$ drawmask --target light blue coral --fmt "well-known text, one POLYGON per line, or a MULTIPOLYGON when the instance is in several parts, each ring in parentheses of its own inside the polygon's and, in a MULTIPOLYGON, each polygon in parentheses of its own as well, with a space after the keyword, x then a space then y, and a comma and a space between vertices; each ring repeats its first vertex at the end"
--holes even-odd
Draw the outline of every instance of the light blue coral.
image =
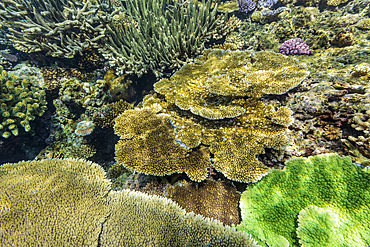
POLYGON ((242 223, 236 227, 249 233, 265 246, 288 246, 319 247, 332 246, 340 247, 349 246, 353 247, 362 246, 368 246, 370 242, 370 173, 368 169, 353 164, 349 157, 342 157, 336 154, 326 154, 307 158, 297 158, 287 161, 285 170, 274 170, 261 181, 247 189, 242 195, 240 203, 242 218, 242 223))

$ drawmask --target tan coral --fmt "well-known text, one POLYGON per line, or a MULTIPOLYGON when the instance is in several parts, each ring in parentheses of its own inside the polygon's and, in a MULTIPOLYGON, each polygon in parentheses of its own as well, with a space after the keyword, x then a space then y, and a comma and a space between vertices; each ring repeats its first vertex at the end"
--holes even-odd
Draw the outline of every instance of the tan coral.
POLYGON ((20 162, 16 164, 5 164, 0 169, 0 203, 2 209, 0 215, 0 242, 5 246, 36 246, 42 243, 52 246, 97 246, 102 224, 108 215, 106 197, 111 183, 104 178, 104 172, 102 168, 93 163, 80 160, 67 159, 69 160, 52 159, 48 160, 25 162, 20 162))
POLYGON ((232 184, 220 180, 216 181, 208 179, 199 184, 193 182, 181 181, 177 182, 175 185, 171 186, 166 190, 168 195, 167 197, 178 203, 183 208, 188 212, 193 212, 210 218, 217 219, 227 225, 235 224, 236 225, 240 223, 238 206, 239 204, 240 194, 232 184))
POLYGON ((189 64, 183 67, 169 79, 163 79, 154 84, 155 91, 165 96, 167 101, 175 104, 183 110, 189 110, 193 113, 212 120, 227 118, 232 118, 243 114, 245 109, 241 106, 233 101, 236 96, 260 97, 266 94, 283 94, 300 83, 309 73, 305 64, 299 62, 295 59, 289 58, 283 55, 272 52, 257 52, 253 53, 244 51, 215 50, 206 52, 203 58, 199 59, 199 63, 189 64))
POLYGON ((233 228, 223 225, 220 221, 211 219, 192 213, 187 213, 172 201, 166 198, 161 198, 157 196, 150 196, 143 193, 125 190, 121 192, 112 191, 110 194, 110 209, 111 213, 103 228, 101 240, 106 246, 221 246, 235 246, 246 247, 259 246, 243 231, 236 232, 233 228))
POLYGON ((120 140, 116 146, 116 160, 130 170, 134 170, 142 173, 156 175, 168 175, 177 172, 179 173, 184 172, 194 181, 200 181, 205 179, 207 174, 207 169, 210 165, 209 156, 208 152, 200 150, 198 154, 195 152, 188 154, 189 148, 179 141, 176 141, 174 129, 171 123, 170 115, 164 114, 159 114, 152 108, 147 107, 140 109, 128 110, 115 119, 115 133, 120 136, 120 140))
POLYGON ((190 213, 187 213, 171 200, 128 190, 119 191, 112 191, 110 181, 105 178, 105 173, 99 165, 88 161, 71 159, 50 159, 48 160, 20 162, 15 164, 6 164, 0 167, 0 242, 5 246, 37 246, 41 244, 48 246, 192 246, 241 246, 250 247, 257 246, 255 241, 246 233, 229 227, 224 227, 221 222, 190 213))

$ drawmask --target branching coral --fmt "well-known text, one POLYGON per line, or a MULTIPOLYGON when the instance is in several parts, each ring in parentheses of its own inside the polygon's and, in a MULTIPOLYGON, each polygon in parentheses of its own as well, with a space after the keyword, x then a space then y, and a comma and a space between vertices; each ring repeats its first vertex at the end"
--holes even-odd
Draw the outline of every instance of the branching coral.
POLYGON ((254 240, 250 238, 248 234, 236 231, 228 226, 224 227, 221 222, 190 213, 187 213, 171 200, 127 190, 117 192, 111 190, 111 182, 105 178, 105 173, 101 167, 88 161, 71 159, 51 159, 38 161, 22 162, 14 164, 6 164, 0 167, 0 242, 6 246, 22 246, 29 245, 36 246, 41 243, 45 245, 54 246, 66 245, 73 246, 218 246, 239 246, 250 247, 257 246, 254 240))
POLYGON ((297 158, 287 161, 285 170, 274 170, 261 181, 243 192, 240 203, 243 222, 237 227, 251 234, 269 246, 283 246, 278 243, 284 243, 290 246, 299 246, 299 242, 303 246, 367 246, 370 242, 370 196, 369 192, 370 180, 369 170, 353 164, 349 157, 342 157, 336 154, 326 154, 307 158, 297 158))
POLYGON ((106 46, 106 50, 103 50, 105 57, 109 59, 112 64, 118 66, 118 71, 129 73, 134 73, 140 76, 151 69, 157 76, 161 76, 164 71, 179 67, 190 61, 204 49, 204 43, 208 41, 211 37, 220 38, 240 26, 240 21, 235 17, 231 17, 228 21, 225 14, 217 15, 217 6, 214 0, 207 1, 185 0, 167 0, 163 1, 155 0, 149 2, 144 0, 136 0, 130 1, 122 0, 123 14, 116 15, 114 20, 108 28, 111 34, 106 46))
POLYGON ((22 127, 27 132, 31 131, 30 121, 34 120, 36 116, 40 116, 45 112, 46 108, 45 92, 36 86, 31 84, 28 80, 10 74, 0 66, 0 134, 5 138, 9 138, 13 133, 16 137, 19 133, 18 127, 22 127))
POLYGON ((27 52, 48 51, 49 54, 55 57, 63 57, 70 58, 78 54, 82 55, 82 52, 88 49, 99 47, 101 41, 105 36, 105 26, 109 19, 109 13, 101 11, 104 7, 108 7, 104 1, 78 1, 56 0, 33 0, 29 1, 23 0, 7 0, 0 3, 0 19, 5 20, 10 23, 9 28, 11 34, 9 38, 14 43, 14 47, 22 51, 27 52))

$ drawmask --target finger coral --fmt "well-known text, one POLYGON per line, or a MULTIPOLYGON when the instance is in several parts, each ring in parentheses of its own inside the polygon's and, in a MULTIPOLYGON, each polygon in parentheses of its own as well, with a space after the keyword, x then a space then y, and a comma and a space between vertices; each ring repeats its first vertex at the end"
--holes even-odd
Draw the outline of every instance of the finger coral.
POLYGON ((369 169, 353 164, 349 157, 342 157, 336 154, 326 154, 305 158, 297 158, 287 161, 285 170, 274 170, 261 181, 247 189, 242 195, 240 203, 242 222, 237 228, 246 231, 263 243, 270 246, 367 246, 370 242, 370 196, 369 192, 370 176, 369 169))
POLYGON ((242 246, 247 247, 257 246, 254 240, 250 238, 248 234, 223 225, 221 222, 186 212, 175 203, 168 199, 128 190, 119 191, 111 191, 111 182, 105 178, 105 173, 101 167, 94 163, 82 160, 70 159, 50 159, 37 161, 25 161, 14 164, 5 164, 0 167, 0 241, 5 246, 37 246, 41 244, 51 246, 182 246, 242 246))
POLYGON ((122 0, 123 9, 121 13, 114 16, 115 21, 110 24, 108 28, 111 35, 104 50, 102 49, 104 56, 109 59, 112 65, 118 66, 117 70, 123 73, 136 74, 140 76, 152 70, 158 77, 172 69, 177 68, 190 61, 204 49, 204 43, 210 40, 211 37, 220 38, 240 26, 240 21, 235 17, 231 17, 228 21, 226 15, 222 14, 217 15, 217 3, 213 0, 208 1, 184 0, 170 0, 162 1, 154 0, 149 2, 144 0, 134 0, 132 1, 122 0))
POLYGON ((30 122, 35 119, 36 116, 40 116, 45 112, 47 103, 45 99, 45 92, 35 85, 33 85, 26 79, 10 74, 0 66, 0 133, 3 138, 8 138, 12 135, 17 136, 19 133, 19 128, 23 128, 28 133, 31 129, 30 122))
POLYGON ((9 23, 10 39, 13 43, 14 47, 24 52, 28 52, 47 51, 49 55, 56 57, 62 57, 71 58, 78 54, 82 55, 82 52, 88 49, 99 47, 101 41, 105 36, 105 25, 108 21, 108 14, 102 11, 103 7, 107 7, 107 3, 103 1, 78 1, 56 0, 34 0, 30 1, 24 0, 9 0, 0 2, 0 19, 4 20, 9 23))

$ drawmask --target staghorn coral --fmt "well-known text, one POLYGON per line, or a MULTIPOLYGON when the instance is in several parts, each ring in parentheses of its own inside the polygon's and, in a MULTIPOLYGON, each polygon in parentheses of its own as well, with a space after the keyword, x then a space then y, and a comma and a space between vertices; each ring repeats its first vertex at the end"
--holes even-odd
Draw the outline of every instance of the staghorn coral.
POLYGON ((189 62, 204 49, 204 43, 210 40, 210 38, 220 38, 240 26, 240 21, 235 17, 228 18, 223 14, 217 15, 217 5, 214 0, 207 1, 185 0, 170 0, 162 1, 154 0, 150 2, 143 0, 138 0, 130 1, 122 0, 123 14, 119 14, 119 17, 112 17, 116 20, 110 24, 108 28, 111 34, 105 48, 101 50, 104 56, 108 59, 113 66, 117 66, 118 72, 123 73, 136 74, 140 76, 150 71, 154 72, 156 76, 160 76, 189 62))
POLYGON ((167 197, 176 202, 187 212, 193 212, 210 218, 217 219, 224 223, 225 225, 229 225, 233 224, 236 225, 240 223, 239 214, 239 204, 240 194, 232 184, 220 180, 216 181, 208 179, 199 184, 192 182, 180 181, 166 189, 166 197, 167 197))
POLYGON ((201 149, 196 152, 192 152, 188 155, 188 148, 180 143, 175 141, 175 133, 170 121, 169 115, 163 114, 158 114, 154 108, 145 107, 141 109, 128 110, 116 118, 114 127, 115 133, 120 136, 120 140, 116 146, 116 159, 118 163, 122 164, 129 169, 147 174, 158 175, 166 175, 168 174, 186 172, 189 177, 195 181, 201 181, 205 179, 207 174, 207 169, 210 165, 208 150, 201 149))
POLYGON ((236 231, 228 226, 224 227, 221 222, 190 213, 187 213, 171 200, 128 190, 118 191, 111 191, 111 182, 105 178, 105 173, 101 167, 94 163, 82 160, 70 159, 51 159, 38 161, 25 161, 14 164, 6 164, 0 167, 0 203, 1 207, 0 218, 0 240, 3 245, 10 246, 38 245, 41 243, 52 246, 62 245, 81 246, 215 246, 241 246, 250 247, 257 246, 254 240, 250 238, 248 234, 236 231))
POLYGON ((369 189, 370 175, 369 170, 353 164, 350 157, 342 157, 333 153, 303 158, 295 158, 287 161, 285 170, 274 170, 261 181, 243 192, 240 203, 242 222, 237 229, 246 231, 259 239, 260 243, 269 246, 300 246, 299 242, 305 246, 367 246, 370 242, 370 220, 370 200, 369 189), (326 242, 327 238, 335 237, 335 242, 326 242), (338 217, 337 224, 333 227, 333 217, 338 217), (331 217, 325 215, 330 211, 331 217), (310 231, 316 231, 313 236, 310 231), (317 212, 306 211, 312 209, 317 212), (323 226, 330 229, 322 229, 323 226), (298 230, 296 229, 298 219, 298 230), (298 237, 302 237, 299 241, 298 237))
POLYGON ((101 11, 109 6, 103 1, 78 1, 56 0, 34 0, 30 1, 22 0, 7 0, 0 3, 0 19, 4 20, 10 23, 9 28, 10 33, 9 38, 13 43, 14 47, 24 52, 28 52, 47 51, 47 54, 56 57, 61 57, 72 58, 77 54, 82 55, 85 50, 98 48, 105 35, 106 28, 105 27, 110 18, 108 12, 101 11))
POLYGON ((19 128, 23 129, 27 132, 31 131, 30 121, 34 120, 36 116, 40 116, 45 112, 47 103, 45 99, 45 92, 35 85, 29 82, 27 79, 10 74, 0 66, 0 133, 2 137, 9 138, 12 134, 16 137, 19 133, 19 128))

